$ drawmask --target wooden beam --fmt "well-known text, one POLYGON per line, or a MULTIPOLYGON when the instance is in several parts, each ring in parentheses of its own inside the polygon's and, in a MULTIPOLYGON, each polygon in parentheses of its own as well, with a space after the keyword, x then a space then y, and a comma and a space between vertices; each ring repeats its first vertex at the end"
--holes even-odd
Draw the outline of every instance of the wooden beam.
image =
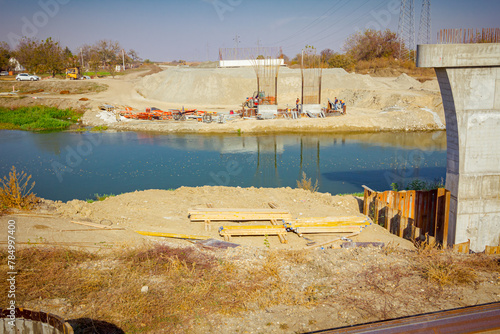
POLYGON ((321 243, 308 246, 304 248, 305 250, 313 248, 322 247, 330 244, 340 240, 344 237, 347 238, 349 238, 360 234, 360 232, 354 232, 356 233, 347 234, 349 235, 334 237, 336 238, 321 243))
POLYGON ((256 225, 251 226, 222 226, 219 232, 220 235, 223 236, 226 241, 230 241, 231 236, 240 236, 273 235, 284 236, 279 240, 283 243, 287 243, 285 236, 286 236, 287 232, 286 228, 284 226, 256 225))
POLYGON ((490 255, 500 255, 500 246, 485 246, 485 254, 490 255))
POLYGON ((222 212, 218 213, 191 213, 189 217, 191 221, 203 221, 207 220, 218 221, 256 221, 260 220, 283 219, 288 219, 288 220, 292 218, 289 213, 269 213, 247 212, 222 212))
POLYGON ((206 240, 210 238, 209 236, 204 236, 190 235, 182 234, 170 233, 158 232, 138 231, 134 231, 137 233, 142 235, 151 236, 165 237, 169 238, 186 239, 202 240, 206 240))
POLYGON ((71 223, 87 226, 93 227, 101 229, 109 229, 109 226, 105 226, 97 224, 87 222, 83 222, 71 221, 71 223))

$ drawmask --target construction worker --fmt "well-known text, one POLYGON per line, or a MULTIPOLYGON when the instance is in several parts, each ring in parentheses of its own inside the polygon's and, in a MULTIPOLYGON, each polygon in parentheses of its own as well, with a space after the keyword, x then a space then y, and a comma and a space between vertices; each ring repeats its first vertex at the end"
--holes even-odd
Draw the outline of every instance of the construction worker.
POLYGON ((300 100, 297 96, 296 103, 296 108, 297 112, 299 112, 299 108, 300 100))
POLYGON ((341 113, 345 115, 346 113, 346 105, 344 101, 342 100, 340 100, 341 108, 341 113))

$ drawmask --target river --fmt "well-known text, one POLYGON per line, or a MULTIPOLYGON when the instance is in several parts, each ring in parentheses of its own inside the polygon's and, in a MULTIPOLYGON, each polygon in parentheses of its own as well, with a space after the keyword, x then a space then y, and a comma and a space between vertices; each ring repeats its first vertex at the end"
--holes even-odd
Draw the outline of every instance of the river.
POLYGON ((298 134, 262 135, 179 135, 127 132, 80 133, 70 132, 40 133, 1 130, 0 135, 0 176, 7 176, 12 166, 29 174, 36 183, 34 191, 40 197, 55 200, 87 199, 94 198, 94 194, 116 194, 147 189, 173 189, 183 186, 193 187, 207 185, 251 187, 296 187, 304 172, 314 185, 317 179, 319 191, 335 194, 362 192, 362 184, 379 191, 391 189, 391 183, 407 184, 415 178, 429 182, 444 179, 446 172, 446 132, 406 133, 336 134, 322 135, 298 134))

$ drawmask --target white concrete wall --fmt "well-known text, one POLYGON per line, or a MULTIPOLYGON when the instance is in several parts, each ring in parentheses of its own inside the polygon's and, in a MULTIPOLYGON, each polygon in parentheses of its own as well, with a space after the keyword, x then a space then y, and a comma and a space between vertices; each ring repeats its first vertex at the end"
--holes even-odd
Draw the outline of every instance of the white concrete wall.
POLYGON ((498 246, 500 241, 500 44, 461 44, 459 45, 418 45, 417 64, 423 67, 435 67, 441 91, 446 118, 447 138, 447 169, 446 188, 451 190, 449 242, 455 243, 465 242, 470 239, 472 251, 483 252, 486 246, 498 246))
POLYGON ((263 66, 265 65, 272 66, 276 65, 280 66, 284 66, 284 60, 282 59, 261 59, 253 60, 247 59, 249 60, 220 60, 219 63, 219 67, 250 67, 255 65, 259 65, 263 66))

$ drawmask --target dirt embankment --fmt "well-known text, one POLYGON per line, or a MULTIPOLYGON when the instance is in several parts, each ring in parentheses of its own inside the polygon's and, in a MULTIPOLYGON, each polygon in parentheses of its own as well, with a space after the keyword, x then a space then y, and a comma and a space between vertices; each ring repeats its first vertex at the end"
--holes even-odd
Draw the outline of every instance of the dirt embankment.
MULTIPOLYGON (((337 97, 347 102, 347 115, 320 119, 305 119, 291 120, 283 119, 259 121, 238 119, 220 124, 216 122, 208 124, 191 121, 130 121, 123 119, 118 123, 114 114, 104 115, 97 107, 102 104, 111 104, 119 108, 128 106, 140 111, 153 106, 164 110, 185 107, 224 113, 241 108, 241 103, 255 91, 255 75, 253 69, 189 68, 166 67, 163 71, 145 76, 140 72, 114 78, 93 80, 89 82, 72 82, 68 80, 59 80, 29 83, 30 88, 53 86, 42 93, 25 95, 21 98, 0 97, 0 105, 12 107, 39 104, 61 107, 71 107, 87 110, 83 120, 85 125, 93 126, 104 125, 117 130, 172 132, 228 133, 241 132, 251 133, 268 132, 356 132, 444 130, 444 114, 437 80, 430 80, 422 83, 404 74, 397 77, 374 77, 346 72, 340 69, 328 69, 323 72, 322 87, 322 99, 326 105, 327 98, 333 100, 337 97), (58 90, 68 90, 70 94, 60 95, 58 90), (98 92, 106 85, 108 90, 98 92), (91 84, 96 86, 83 87, 91 84)), ((300 94, 300 70, 284 68, 279 71, 278 100, 280 108, 293 107, 296 99, 300 94)))
MULTIPOLYGON (((150 190, 123 194, 93 203, 75 200, 66 203, 44 201, 37 215, 12 215, 0 217, 0 228, 7 230, 8 219, 16 220, 16 241, 19 253, 31 256, 19 259, 19 294, 16 299, 23 307, 48 311, 68 319, 96 319, 115 325, 127 332, 155 333, 166 329, 171 333, 292 333, 313 331, 491 302, 500 301, 500 280, 498 264, 481 256, 445 253, 437 250, 417 251, 411 242, 397 237, 378 225, 368 225, 353 241, 384 242, 385 248, 321 249, 305 249, 307 241, 290 232, 287 236, 289 244, 281 244, 276 236, 257 236, 233 237, 233 242, 241 246, 224 250, 203 247, 185 240, 143 236, 133 232, 138 230, 197 235, 219 239, 218 226, 238 223, 212 223, 212 231, 205 231, 203 222, 190 222, 186 212, 192 207, 204 208, 209 204, 215 208, 269 208, 269 201, 280 210, 289 210, 293 218, 356 215, 360 214, 360 199, 350 196, 335 196, 325 193, 313 193, 300 189, 207 187, 182 187, 174 191, 150 190), (45 252, 43 246, 65 246, 94 251, 92 256, 49 248, 45 252), (193 255, 196 261, 184 270, 178 256, 193 255), (106 227, 108 230, 72 223, 72 221, 106 227), (228 303, 238 307, 228 312, 228 303), (205 259, 213 259, 207 270, 205 259), (168 316, 162 314, 166 306, 168 316)), ((319 242, 332 238, 307 235, 319 242)))

